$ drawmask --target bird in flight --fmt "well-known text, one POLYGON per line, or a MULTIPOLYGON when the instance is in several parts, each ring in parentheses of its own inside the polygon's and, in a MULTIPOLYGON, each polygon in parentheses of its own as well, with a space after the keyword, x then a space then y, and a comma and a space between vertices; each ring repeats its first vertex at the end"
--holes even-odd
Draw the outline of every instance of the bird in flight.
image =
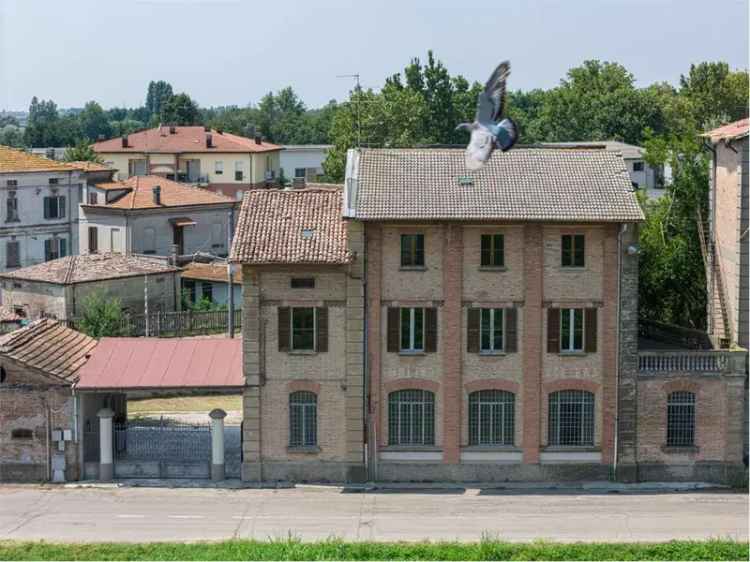
POLYGON ((496 147, 506 152, 515 144, 518 138, 518 131, 515 123, 508 117, 502 118, 505 102, 506 80, 510 72, 510 64, 507 60, 497 66, 486 83, 483 91, 478 95, 477 108, 474 123, 460 123, 455 130, 468 130, 471 136, 465 155, 465 163, 467 168, 473 171, 479 170, 488 160, 496 147))

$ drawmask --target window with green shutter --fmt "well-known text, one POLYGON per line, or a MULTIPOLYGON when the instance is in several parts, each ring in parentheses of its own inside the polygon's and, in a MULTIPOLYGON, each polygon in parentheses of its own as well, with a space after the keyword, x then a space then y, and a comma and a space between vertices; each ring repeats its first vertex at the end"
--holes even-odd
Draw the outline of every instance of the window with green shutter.
POLYGON ((585 236, 582 234, 576 234, 574 235, 563 235, 561 238, 561 265, 564 267, 585 267, 585 236))
POLYGON ((481 267, 504 267, 504 236, 501 234, 483 234, 481 237, 481 267))

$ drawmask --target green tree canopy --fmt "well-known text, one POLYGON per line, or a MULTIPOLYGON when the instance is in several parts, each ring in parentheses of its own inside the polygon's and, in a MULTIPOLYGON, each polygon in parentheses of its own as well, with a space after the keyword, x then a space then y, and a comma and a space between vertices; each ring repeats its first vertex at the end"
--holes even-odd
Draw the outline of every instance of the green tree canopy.
POLYGON ((82 307, 82 315, 78 325, 78 329, 90 336, 96 338, 121 335, 123 314, 120 300, 116 297, 110 298, 101 292, 94 292, 83 298, 82 307))
POLYGON ((107 115, 100 105, 94 101, 90 101, 85 106, 82 112, 78 115, 79 125, 82 133, 85 138, 92 142, 99 140, 103 140, 111 137, 113 130, 107 115))
POLYGON ((73 147, 66 148, 64 155, 64 160, 69 162, 78 161, 102 162, 103 161, 100 155, 94 151, 86 141, 82 141, 73 147))
POLYGON ((167 123, 177 125, 201 125, 201 115, 197 103, 192 100, 186 93, 181 93, 171 97, 161 108, 160 119, 162 123, 167 123))
MULTIPOLYGON (((173 96, 173 90, 171 85, 167 81, 160 80, 149 82, 145 104, 145 108, 148 118, 157 118, 161 115, 162 109, 173 96)), ((118 120, 122 120, 126 116, 121 116, 118 120)))

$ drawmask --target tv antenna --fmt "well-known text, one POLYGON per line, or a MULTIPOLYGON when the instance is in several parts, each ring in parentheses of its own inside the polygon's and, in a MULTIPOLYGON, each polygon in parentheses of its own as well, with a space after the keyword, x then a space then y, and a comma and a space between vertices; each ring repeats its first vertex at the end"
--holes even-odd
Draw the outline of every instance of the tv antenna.
POLYGON ((361 96, 360 73, 354 74, 345 74, 335 76, 338 78, 355 78, 355 87, 356 97, 354 102, 356 110, 357 130, 357 148, 361 148, 361 96))

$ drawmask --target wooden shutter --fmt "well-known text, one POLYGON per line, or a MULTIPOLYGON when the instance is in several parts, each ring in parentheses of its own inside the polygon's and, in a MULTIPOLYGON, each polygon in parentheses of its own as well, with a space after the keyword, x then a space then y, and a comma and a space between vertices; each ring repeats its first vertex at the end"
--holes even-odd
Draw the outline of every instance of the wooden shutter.
POLYGON ((57 199, 57 218, 64 218, 66 215, 66 196, 59 196, 57 199))
POLYGON ((400 348, 399 335, 400 309, 395 307, 389 307, 387 314, 387 351, 397 353, 400 348))
POLYGON ((49 197, 44 197, 43 201, 44 217, 45 219, 49 219, 51 214, 51 198, 49 197))
POLYGON ((505 347, 504 351, 507 353, 513 353, 517 352, 517 312, 516 308, 507 308, 504 310, 505 320, 505 347))
POLYGON ((472 353, 479 353, 480 349, 480 309, 476 308, 470 308, 468 311, 467 334, 467 352, 472 353))
POLYGON ((52 239, 48 239, 44 241, 45 262, 46 261, 50 261, 52 258, 52 239))
POLYGON ((317 351, 320 352, 328 352, 328 311, 326 307, 319 307, 316 309, 317 351))
POLYGON ((98 231, 97 227, 88 227, 88 237, 89 253, 93 254, 98 252, 98 231))
POLYGON ((278 351, 283 352, 288 352, 290 349, 290 307, 278 307, 278 351))
POLYGON ((425 344, 424 348, 426 353, 433 353, 437 351, 437 308, 425 308, 425 344))
POLYGON ((547 324, 547 353, 560 353, 560 309, 554 308, 549 308, 547 316, 548 317, 547 324))
POLYGON ((585 336, 584 351, 587 353, 595 353, 597 350, 597 308, 585 308, 584 327, 584 338, 585 336))
POLYGON ((17 241, 8 241, 6 244, 6 267, 18 267, 20 264, 20 243, 17 241))

